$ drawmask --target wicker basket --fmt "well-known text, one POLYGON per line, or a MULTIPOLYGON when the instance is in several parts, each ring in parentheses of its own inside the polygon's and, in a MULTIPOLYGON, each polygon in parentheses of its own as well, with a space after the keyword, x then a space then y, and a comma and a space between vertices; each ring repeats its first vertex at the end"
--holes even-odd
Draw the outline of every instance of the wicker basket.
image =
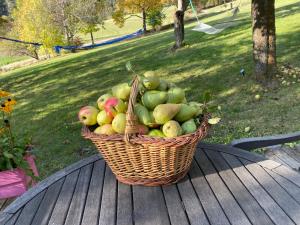
POLYGON ((196 132, 174 138, 166 138, 154 137, 143 135, 138 135, 136 125, 138 122, 137 118, 134 114, 134 106, 138 92, 138 78, 135 77, 132 87, 127 110, 125 135, 116 134, 114 135, 101 135, 91 132, 88 127, 84 126, 82 130, 82 135, 86 138, 91 140, 96 146, 119 181, 123 183, 134 185, 155 186, 175 183, 185 176, 188 171, 192 161, 197 143, 206 136, 208 129, 208 116, 204 116, 202 123, 196 132))

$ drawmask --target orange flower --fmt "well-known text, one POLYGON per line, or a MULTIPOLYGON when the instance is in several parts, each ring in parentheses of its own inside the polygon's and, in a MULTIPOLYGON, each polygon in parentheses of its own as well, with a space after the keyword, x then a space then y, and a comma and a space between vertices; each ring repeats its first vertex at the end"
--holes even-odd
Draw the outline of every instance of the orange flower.
POLYGON ((16 104, 16 100, 8 98, 5 102, 5 106, 6 105, 14 106, 16 104))
POLYGON ((0 90, 0 97, 6 97, 12 95, 10 93, 2 90, 0 90))
POLYGON ((8 104, 6 102, 2 104, 0 110, 6 113, 11 113, 13 109, 12 105, 8 104))

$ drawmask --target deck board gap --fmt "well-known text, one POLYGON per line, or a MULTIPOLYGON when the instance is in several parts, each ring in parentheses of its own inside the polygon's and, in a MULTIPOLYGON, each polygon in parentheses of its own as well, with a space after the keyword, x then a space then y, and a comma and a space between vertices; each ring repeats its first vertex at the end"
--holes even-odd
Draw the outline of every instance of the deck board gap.
MULTIPOLYGON (((219 200, 213 190, 211 186, 206 177, 204 172, 200 166, 197 160, 194 160, 199 169, 203 175, 204 178, 212 193, 214 197, 218 203, 218 204, 222 210, 229 224, 232 224, 227 214, 226 214, 224 209, 219 201, 219 200)), ((204 151, 203 148, 202 151, 204 151)), ((201 205, 202 207, 202 204, 201 205)))

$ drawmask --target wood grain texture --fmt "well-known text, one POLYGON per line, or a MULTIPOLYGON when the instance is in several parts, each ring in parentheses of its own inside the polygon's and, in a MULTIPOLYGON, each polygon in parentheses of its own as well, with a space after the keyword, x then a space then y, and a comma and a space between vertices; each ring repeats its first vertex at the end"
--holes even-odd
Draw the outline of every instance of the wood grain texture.
POLYGON ((42 191, 30 201, 25 205, 15 224, 16 225, 30 225, 43 198, 45 193, 45 191, 42 191))
POLYGON ((132 190, 131 186, 123 184, 119 182, 118 183, 118 190, 117 209, 117 225, 133 225, 133 207, 132 194, 132 190))
POLYGON ((94 163, 92 175, 88 191, 87 192, 87 197, 86 201, 82 220, 82 224, 85 225, 98 225, 99 221, 100 206, 103 188, 104 179, 105 167, 105 163, 103 160, 99 160, 94 163))
POLYGON ((75 189, 79 173, 79 170, 77 170, 67 176, 63 185, 60 193, 52 213, 48 224, 51 225, 57 225, 64 224, 73 195, 74 189, 75 189))
POLYGON ((198 197, 199 198, 208 219, 211 224, 216 224, 225 225, 230 224, 223 210, 215 196, 213 192, 205 178, 205 177, 195 161, 196 160, 193 160, 189 174, 190 174, 191 181, 194 187, 198 197))
POLYGON ((163 193, 160 187, 151 187, 137 186, 133 186, 133 190, 134 212, 134 216, 135 224, 142 225, 170 225, 169 217, 168 216, 168 212, 164 200, 163 193))
POLYGON ((246 224, 250 225, 250 222, 247 217, 223 182, 203 151, 198 151, 195 156, 195 158, 198 164, 201 168, 204 174, 206 179, 218 200, 231 224, 239 225, 240 224, 246 224))
POLYGON ((103 160, 96 156, 70 166, 62 172, 58 172, 59 176, 53 177, 34 188, 12 203, 12 207, 8 206, 9 213, 5 212, 0 215, 0 224, 10 224, 59 225, 64 224, 105 225, 198 225, 255 224, 259 225, 280 224, 286 225, 293 224, 300 224, 300 174, 279 163, 267 159, 262 156, 227 146, 200 143, 188 175, 176 185, 157 187, 129 186, 116 181, 115 177, 103 160))
POLYGON ((88 164, 80 169, 80 171, 76 186, 72 197, 72 200, 70 204, 67 216, 65 221, 65 225, 80 225, 81 223, 82 216, 87 194, 87 191, 89 187, 91 176, 93 166, 92 164, 88 164))
POLYGON ((32 225, 44 225, 48 224, 49 219, 56 202, 62 186, 64 182, 65 178, 62 178, 62 179, 53 184, 47 189, 44 197, 38 209, 32 222, 32 225))
POLYGON ((252 195, 248 191, 231 169, 219 152, 209 150, 205 150, 206 153, 217 169, 221 177, 228 188, 234 196, 236 200, 247 215, 252 224, 263 225, 268 225, 273 223, 269 217, 265 212, 260 206, 252 195))
POLYGON ((112 172, 108 166, 106 164, 105 177, 103 191, 101 205, 99 221, 99 225, 114 225, 116 221, 116 207, 117 201, 116 203, 117 197, 117 182, 112 172))
POLYGON ((57 172, 44 180, 40 182, 35 186, 27 191, 25 196, 25 194, 24 194, 20 196, 11 204, 3 211, 9 213, 14 213, 17 211, 35 196, 39 193, 44 190, 57 181, 62 178, 65 177, 70 174, 84 166, 98 160, 102 158, 103 157, 98 154, 89 157, 81 160, 57 172))
POLYGON ((282 224, 286 225, 290 224, 294 224, 290 218, 273 199, 265 190, 256 180, 236 157, 232 155, 222 153, 223 156, 238 177, 243 183, 248 190, 268 215, 275 224, 282 224))
POLYGON ((241 160, 244 165, 252 175, 269 194, 284 211, 296 224, 300 224, 300 205, 281 187, 263 168, 256 164, 250 162, 244 159, 241 160))

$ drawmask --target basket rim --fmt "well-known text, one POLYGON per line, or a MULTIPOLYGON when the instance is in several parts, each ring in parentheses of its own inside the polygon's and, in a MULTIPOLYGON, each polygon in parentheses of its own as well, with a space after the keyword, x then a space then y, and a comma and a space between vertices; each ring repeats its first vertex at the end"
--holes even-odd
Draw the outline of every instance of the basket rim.
MULTIPOLYGON (((207 132, 209 125, 208 120, 210 116, 209 114, 205 114, 202 121, 200 125, 196 131, 192 133, 170 138, 166 137, 155 137, 147 135, 143 135, 139 134, 135 135, 131 135, 130 140, 130 142, 137 144, 154 143, 161 143, 159 144, 166 143, 171 143, 178 142, 176 143, 182 142, 182 144, 188 143, 192 140, 200 137, 204 135, 202 134, 207 133, 207 132)), ((124 141, 125 135, 126 134, 117 134, 109 135, 101 134, 97 134, 91 131, 90 130, 86 125, 83 125, 81 133, 82 133, 82 136, 88 139, 100 139, 104 141, 124 141)))

